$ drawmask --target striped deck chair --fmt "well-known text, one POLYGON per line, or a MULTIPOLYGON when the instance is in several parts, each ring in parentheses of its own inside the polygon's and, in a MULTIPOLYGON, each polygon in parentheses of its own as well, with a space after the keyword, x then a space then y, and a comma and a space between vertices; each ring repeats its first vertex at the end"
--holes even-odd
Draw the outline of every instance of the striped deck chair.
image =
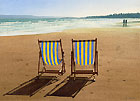
POLYGON ((44 41, 38 40, 39 48, 40 49, 39 54, 38 70, 38 75, 45 73, 53 73, 57 74, 62 75, 65 73, 65 68, 64 57, 64 53, 62 47, 61 38, 60 40, 54 41, 44 41), (60 65, 58 64, 62 64, 62 68, 60 69, 54 70, 50 69, 52 70, 48 69, 47 71, 46 66, 47 65, 60 65), (62 59, 59 59, 59 54, 58 56, 59 52, 58 53, 59 46, 61 50, 60 50, 62 55, 62 59), (43 64, 42 70, 41 68, 41 64, 40 66, 41 61, 39 60, 42 60, 43 64))
POLYGON ((97 43, 97 38, 94 40, 73 40, 72 38, 72 44, 71 59, 71 75, 74 74, 74 79, 76 75, 77 74, 91 74, 95 75, 96 73, 98 76, 98 58, 97 43), (93 69, 91 70, 80 70, 76 69, 76 64, 81 65, 92 65, 93 63, 93 69))

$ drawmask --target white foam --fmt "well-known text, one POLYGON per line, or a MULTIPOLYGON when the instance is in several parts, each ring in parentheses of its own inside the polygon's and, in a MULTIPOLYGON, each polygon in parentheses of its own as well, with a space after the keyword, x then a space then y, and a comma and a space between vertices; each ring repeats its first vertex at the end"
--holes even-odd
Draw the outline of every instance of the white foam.
MULTIPOLYGON (((35 22, 31 21, 25 22, 18 22, 20 21, 12 22, 4 22, 0 23, 0 36, 5 36, 22 35, 34 34, 41 33, 47 33, 61 31, 66 29, 81 28, 103 28, 118 27, 122 27, 122 20, 124 19, 110 19, 96 18, 94 19, 58 19, 50 21, 46 20, 41 20, 41 19, 35 22)), ((140 28, 140 24, 132 24, 128 27, 136 28, 140 28)), ((140 19, 127 19, 129 23, 130 22, 135 21, 139 21, 140 19)))

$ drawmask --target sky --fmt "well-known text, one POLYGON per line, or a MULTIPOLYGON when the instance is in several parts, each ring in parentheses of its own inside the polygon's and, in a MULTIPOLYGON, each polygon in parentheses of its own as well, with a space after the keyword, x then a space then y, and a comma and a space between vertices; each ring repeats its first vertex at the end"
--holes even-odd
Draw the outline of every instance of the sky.
POLYGON ((140 0, 0 0, 0 15, 26 15, 45 16, 50 16, 69 17, 76 17, 93 16, 106 15, 110 14, 119 13, 135 13, 140 12, 140 0))

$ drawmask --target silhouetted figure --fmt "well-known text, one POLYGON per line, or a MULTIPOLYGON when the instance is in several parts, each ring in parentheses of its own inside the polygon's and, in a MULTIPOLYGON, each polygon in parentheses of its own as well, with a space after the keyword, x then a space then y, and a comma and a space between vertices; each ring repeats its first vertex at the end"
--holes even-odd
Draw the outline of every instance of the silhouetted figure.
POLYGON ((127 19, 125 22, 125 26, 127 27, 127 19))
POLYGON ((125 27, 125 18, 123 21, 123 27, 125 27))
POLYGON ((123 22, 123 27, 127 27, 127 20, 124 19, 123 22))

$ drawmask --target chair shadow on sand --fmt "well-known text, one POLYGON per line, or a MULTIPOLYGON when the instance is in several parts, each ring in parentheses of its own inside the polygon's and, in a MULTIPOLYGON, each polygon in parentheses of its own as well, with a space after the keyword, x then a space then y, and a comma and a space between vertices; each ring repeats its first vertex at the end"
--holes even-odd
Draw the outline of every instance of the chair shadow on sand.
POLYGON ((55 76, 40 76, 38 79, 38 75, 37 77, 35 77, 28 81, 21 84, 17 87, 8 92, 9 93, 4 94, 4 96, 7 95, 23 95, 30 96, 30 97, 37 93, 37 92, 46 86, 47 86, 58 81, 57 77, 55 76))
POLYGON ((44 96, 44 97, 49 96, 53 96, 66 97, 70 97, 74 98, 80 91, 82 88, 96 81, 94 80, 92 80, 87 77, 76 77, 75 81, 74 78, 69 76, 60 83, 44 96))

